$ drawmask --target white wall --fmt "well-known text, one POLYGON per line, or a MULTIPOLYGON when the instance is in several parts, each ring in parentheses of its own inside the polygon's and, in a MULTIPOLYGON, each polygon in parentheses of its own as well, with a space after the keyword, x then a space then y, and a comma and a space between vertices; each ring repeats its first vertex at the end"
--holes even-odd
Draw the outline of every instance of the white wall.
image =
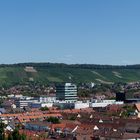
POLYGON ((39 100, 39 102, 45 103, 49 103, 56 102, 56 97, 40 97, 39 100))
POLYGON ((95 107, 93 108, 100 107, 105 107, 109 105, 118 104, 120 105, 124 103, 125 102, 117 102, 114 100, 103 100, 99 101, 95 101, 91 103, 90 102, 90 107, 95 107))
POLYGON ((138 118, 140 118, 140 113, 138 113, 138 118))
POLYGON ((53 103, 43 103, 42 102, 41 107, 52 107, 53 105, 53 103))
POLYGON ((109 103, 90 103, 90 107, 96 108, 97 107, 105 107, 109 105, 109 103))
POLYGON ((75 109, 76 109, 89 108, 89 103, 85 103, 79 102, 80 103, 76 102, 75 105, 75 109))

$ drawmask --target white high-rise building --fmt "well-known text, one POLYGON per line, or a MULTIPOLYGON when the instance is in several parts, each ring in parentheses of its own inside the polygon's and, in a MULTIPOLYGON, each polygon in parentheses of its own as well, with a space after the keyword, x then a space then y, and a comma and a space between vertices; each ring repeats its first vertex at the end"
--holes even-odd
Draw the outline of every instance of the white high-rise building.
POLYGON ((63 101, 73 102, 77 101, 77 86, 74 84, 70 83, 67 83, 63 84, 56 86, 56 96, 57 100, 62 100, 60 101, 64 100, 63 101))

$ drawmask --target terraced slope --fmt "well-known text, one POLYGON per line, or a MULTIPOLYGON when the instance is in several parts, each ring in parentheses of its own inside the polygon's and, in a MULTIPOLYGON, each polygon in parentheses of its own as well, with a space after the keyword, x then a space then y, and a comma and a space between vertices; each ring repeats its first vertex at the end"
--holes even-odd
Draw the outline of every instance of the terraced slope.
POLYGON ((71 80, 72 81, 77 83, 82 82, 88 82, 103 83, 110 84, 116 82, 129 82, 140 81, 140 68, 139 64, 137 67, 135 65, 126 67, 125 66, 119 67, 121 66, 105 66, 99 65, 99 67, 97 67, 98 65, 87 65, 71 65, 61 64, 41 63, 28 63, 24 64, 6 65, 1 65, 0 68, 0 85, 12 85, 22 83, 26 83, 30 81, 41 82, 39 83, 59 82, 67 82, 71 80), (29 68, 24 69, 27 66, 33 67, 31 69, 29 68))

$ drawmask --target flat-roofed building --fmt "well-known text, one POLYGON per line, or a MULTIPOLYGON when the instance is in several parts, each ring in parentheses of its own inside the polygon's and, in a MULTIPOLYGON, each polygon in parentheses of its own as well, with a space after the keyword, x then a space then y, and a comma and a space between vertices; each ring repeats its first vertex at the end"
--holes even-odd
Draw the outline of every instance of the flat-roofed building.
POLYGON ((30 100, 26 100, 18 99, 20 100, 15 100, 16 107, 20 108, 29 107, 30 107, 32 102, 33 103, 38 102, 38 100, 32 100, 34 99, 30 100))
POLYGON ((75 84, 69 83, 63 83, 65 84, 57 85, 56 88, 56 96, 57 100, 64 101, 73 102, 77 101, 77 86, 75 84))

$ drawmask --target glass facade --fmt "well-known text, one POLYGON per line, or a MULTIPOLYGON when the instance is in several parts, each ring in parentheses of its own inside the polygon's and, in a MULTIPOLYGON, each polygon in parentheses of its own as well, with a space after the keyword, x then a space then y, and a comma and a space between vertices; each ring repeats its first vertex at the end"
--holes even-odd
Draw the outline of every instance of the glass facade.
POLYGON ((56 94, 57 100, 72 101, 77 101, 77 86, 74 84, 70 83, 66 83, 58 86, 56 86, 56 94))

